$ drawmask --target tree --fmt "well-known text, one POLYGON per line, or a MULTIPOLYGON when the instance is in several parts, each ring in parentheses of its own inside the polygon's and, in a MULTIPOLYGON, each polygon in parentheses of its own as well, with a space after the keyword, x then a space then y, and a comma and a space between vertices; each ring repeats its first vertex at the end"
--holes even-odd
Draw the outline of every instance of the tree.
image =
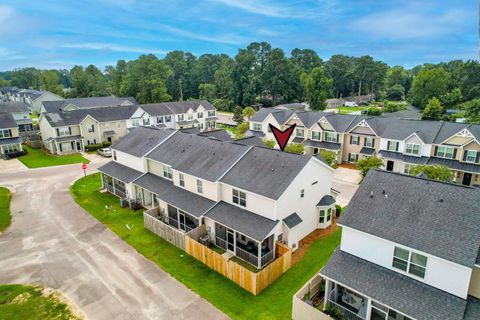
POLYGON ((265 140, 263 141, 265 146, 272 149, 276 144, 277 143, 273 140, 265 140))
POLYGON ((442 99, 442 103, 447 107, 453 107, 462 102, 463 96, 462 98, 462 94, 460 88, 454 88, 452 91, 448 92, 445 96, 441 97, 442 99))
POLYGON ((285 56, 283 50, 279 49, 274 49, 270 51, 269 57, 261 75, 261 81, 262 95, 267 95, 272 105, 276 105, 281 101, 291 101, 294 95, 293 86, 294 80, 292 70, 293 70, 292 63, 285 56))
POLYGON ((465 112, 465 116, 467 117, 469 123, 475 123, 480 124, 480 98, 476 99, 474 99, 464 103, 461 106, 461 110, 462 108, 465 112))
POLYGON ((422 173, 428 178, 430 179, 444 181, 451 181, 452 177, 453 177, 452 173, 448 167, 447 166, 439 165, 419 165, 412 167, 410 170, 410 174, 416 176, 422 173))
POLYGON ((236 128, 235 140, 236 139, 241 139, 245 137, 245 133, 249 130, 249 123, 247 122, 243 122, 239 124, 238 124, 236 128))
POLYGON ((355 85, 353 76, 354 68, 354 58, 342 55, 333 55, 325 64, 326 72, 333 81, 333 96, 337 98, 353 95, 355 94, 354 90, 355 85))
POLYGON ((444 109, 441 105, 440 100, 435 97, 432 97, 428 102, 422 114, 422 119, 433 120, 439 120, 443 118, 444 110, 444 109))
POLYGON ((300 143, 289 143, 284 149, 284 151, 292 153, 301 154, 305 153, 304 152, 304 145, 300 143))
MULTIPOLYGON (((171 71, 168 78, 166 79, 166 83, 168 90, 169 94, 172 96, 173 100, 185 100, 192 96, 191 90, 189 90, 189 81, 191 73, 192 64, 192 60, 195 61, 195 57, 190 53, 176 50, 169 52, 162 61, 165 65, 169 67, 171 71)), ((196 84, 195 92, 198 90, 198 84, 196 84)))
POLYGON ((209 101, 213 101, 215 99, 216 93, 216 89, 215 85, 206 83, 203 83, 199 85, 199 89, 200 99, 209 101))
POLYGON ((305 89, 306 94, 309 105, 312 110, 324 110, 326 106, 326 102, 325 101, 329 95, 331 91, 332 85, 332 79, 327 76, 324 71, 323 67, 315 67, 310 74, 304 73, 301 77, 301 81, 305 89))
POLYGON ((383 160, 380 158, 372 156, 373 157, 365 157, 357 161, 357 167, 360 171, 362 176, 365 177, 369 170, 373 168, 373 169, 377 169, 383 167, 383 160))
POLYGON ((413 76, 412 76, 411 72, 405 69, 401 66, 396 66, 389 68, 387 72, 387 77, 386 84, 388 88, 390 88, 396 85, 400 85, 404 89, 404 93, 406 93, 410 90, 413 76))
POLYGON ((244 120, 243 115, 243 109, 239 106, 238 106, 234 108, 234 112, 233 119, 237 124, 241 124, 244 120))
POLYGON ((398 101, 403 100, 405 96, 405 90, 403 86, 399 84, 395 84, 387 89, 387 97, 389 100, 398 101))
POLYGON ((325 161, 327 163, 331 166, 336 168, 336 164, 335 164, 337 156, 336 155, 334 152, 327 150, 321 149, 320 151, 320 155, 325 161))
POLYGON ((248 120, 249 119, 254 115, 255 115, 256 112, 254 108, 250 107, 246 107, 246 108, 242 110, 244 111, 242 113, 245 118, 246 116, 248 120))
POLYGON ((414 78, 412 86, 411 97, 411 102, 416 106, 424 110, 430 98, 437 97, 441 97, 447 94, 449 77, 447 73, 444 69, 439 67, 428 69, 425 68, 419 71, 419 72, 414 78))
POLYGON ((63 86, 60 82, 60 76, 58 71, 56 70, 43 70, 40 75, 41 83, 40 89, 49 91, 58 95, 63 96, 63 86))
POLYGON ((30 88, 35 89, 39 89, 41 83, 40 74, 40 70, 32 67, 27 68, 17 69, 12 71, 11 76, 11 84, 16 87, 29 89, 30 88))

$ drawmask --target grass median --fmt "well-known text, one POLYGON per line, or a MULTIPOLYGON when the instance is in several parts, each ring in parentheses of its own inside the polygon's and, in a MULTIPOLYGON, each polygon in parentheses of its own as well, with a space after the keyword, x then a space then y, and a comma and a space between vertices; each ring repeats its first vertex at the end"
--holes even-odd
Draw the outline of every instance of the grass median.
POLYGON ((53 155, 48 153, 44 150, 40 148, 38 149, 32 148, 28 146, 24 145, 22 147, 28 152, 27 154, 18 158, 23 164, 29 168, 35 168, 64 165, 79 163, 89 163, 89 160, 85 158, 80 154, 78 153, 67 155, 53 155))
POLYGON ((112 195, 98 192, 101 186, 100 175, 95 176, 90 175, 75 182, 71 187, 72 196, 79 205, 146 257, 191 289, 210 302, 233 319, 291 319, 292 296, 301 287, 327 262, 333 251, 340 244, 340 229, 332 234, 313 243, 301 261, 296 264, 276 282, 255 297, 229 280, 169 243, 144 228, 142 211, 133 211, 120 207, 118 198, 112 195), (131 231, 127 229, 126 224, 133 227, 131 231))
POLYGON ((0 233, 6 229, 11 223, 11 216, 10 209, 11 193, 9 189, 2 187, 0 187, 0 233))

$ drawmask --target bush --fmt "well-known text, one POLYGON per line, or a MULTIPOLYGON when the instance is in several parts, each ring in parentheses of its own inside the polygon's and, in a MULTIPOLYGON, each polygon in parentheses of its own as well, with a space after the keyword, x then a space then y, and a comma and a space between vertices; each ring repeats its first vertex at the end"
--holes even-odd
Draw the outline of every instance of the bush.
POLYGON ((391 100, 397 100, 395 101, 403 100, 405 96, 405 90, 403 86, 399 84, 397 84, 387 89, 387 98, 391 100))
POLYGON ((106 148, 110 147, 112 143, 108 141, 104 141, 103 143, 102 141, 102 147, 106 148))
POLYGON ((340 217, 340 216, 342 212, 342 207, 340 205, 336 204, 335 206, 336 210, 336 217, 340 217))
POLYGON ((327 305, 323 312, 328 315, 337 320, 341 320, 345 319, 342 313, 337 307, 330 304, 327 304, 327 305))
POLYGON ((289 143, 284 149, 284 151, 292 153, 303 154, 304 152, 304 145, 300 143, 289 143))
POLYGON ((380 108, 374 107, 369 107, 367 110, 367 115, 374 116, 378 116, 382 114, 382 110, 380 108))
POLYGON ((334 152, 326 150, 320 150, 320 155, 330 166, 335 167, 336 167, 335 160, 336 162, 336 155, 334 152))
POLYGON ((265 140, 264 143, 265 146, 269 148, 274 148, 274 147, 276 143, 274 140, 265 140))
POLYGON ((88 144, 90 145, 86 145, 84 149, 85 149, 86 152, 95 151, 101 148, 102 148, 102 144, 88 144))
POLYGON ((365 177, 369 170, 373 168, 379 168, 383 167, 383 162, 381 158, 375 157, 371 156, 373 157, 367 157, 360 159, 357 163, 357 167, 360 171, 363 177, 365 177))

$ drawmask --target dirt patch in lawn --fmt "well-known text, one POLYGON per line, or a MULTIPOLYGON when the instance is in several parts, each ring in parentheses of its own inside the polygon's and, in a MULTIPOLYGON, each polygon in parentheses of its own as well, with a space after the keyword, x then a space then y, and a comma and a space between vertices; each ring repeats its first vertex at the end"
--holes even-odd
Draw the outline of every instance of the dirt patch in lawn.
POLYGON ((336 165, 339 167, 350 169, 358 170, 356 165, 355 164, 347 163, 344 163, 336 165))
POLYGON ((325 237, 331 234, 336 231, 338 227, 336 221, 335 217, 331 225, 325 229, 317 229, 312 232, 303 239, 299 241, 299 246, 297 250, 292 254, 292 265, 294 265, 300 261, 301 261, 305 254, 308 250, 311 245, 318 239, 325 237))

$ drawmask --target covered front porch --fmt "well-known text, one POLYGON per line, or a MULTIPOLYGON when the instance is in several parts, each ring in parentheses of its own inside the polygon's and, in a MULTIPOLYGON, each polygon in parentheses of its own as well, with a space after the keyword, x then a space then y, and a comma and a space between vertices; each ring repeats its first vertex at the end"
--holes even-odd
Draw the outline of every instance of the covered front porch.
POLYGON ((122 199, 131 199, 131 190, 129 190, 133 181, 142 175, 142 172, 135 170, 120 164, 114 161, 111 161, 98 168, 102 175, 102 188, 115 195, 122 199))

